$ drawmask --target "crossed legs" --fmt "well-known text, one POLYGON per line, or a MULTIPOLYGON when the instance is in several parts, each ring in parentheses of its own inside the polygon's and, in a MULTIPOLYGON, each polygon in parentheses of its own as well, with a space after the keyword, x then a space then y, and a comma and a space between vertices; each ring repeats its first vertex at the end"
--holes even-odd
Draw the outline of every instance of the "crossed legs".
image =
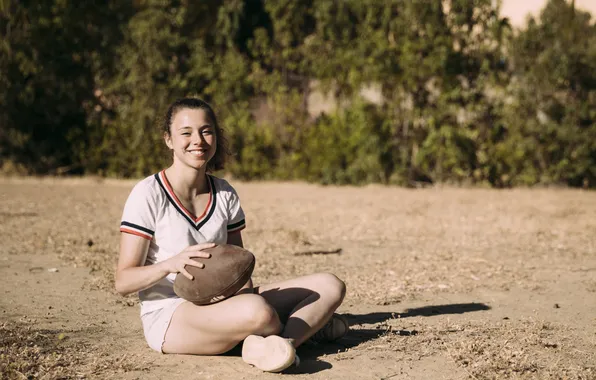
POLYGON ((257 287, 256 292, 264 298, 276 311, 281 321, 286 324, 281 332, 281 336, 292 339, 295 347, 299 346, 324 325, 330 319, 334 312, 340 305, 345 295, 345 284, 334 275, 327 273, 320 273, 271 284, 257 287))
POLYGON ((162 346, 162 352, 167 353, 207 355, 216 355, 228 351, 248 336, 252 334, 266 336, 279 334, 282 326, 278 316, 274 309, 266 302, 264 298, 254 294, 244 294, 235 296, 216 304, 205 306, 197 306, 189 302, 185 302, 178 306, 173 315, 162 346))
POLYGON ((262 286, 255 288, 256 294, 244 294, 235 296, 216 304, 205 306, 197 306, 186 301, 176 309, 166 334, 162 348, 165 353, 208 355, 215 355, 228 351, 250 335, 258 335, 262 336, 279 335, 292 340, 296 348, 326 323, 343 300, 345 293, 345 284, 335 276, 327 273, 320 273, 262 286))

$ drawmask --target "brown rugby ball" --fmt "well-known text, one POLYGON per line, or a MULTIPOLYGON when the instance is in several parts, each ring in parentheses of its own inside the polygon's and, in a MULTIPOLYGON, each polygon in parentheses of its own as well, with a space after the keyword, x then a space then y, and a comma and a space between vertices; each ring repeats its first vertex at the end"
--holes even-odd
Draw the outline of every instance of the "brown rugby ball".
POLYGON ((174 283, 174 291, 179 297, 199 305, 205 305, 215 303, 234 295, 251 277, 255 264, 255 256, 247 250, 234 245, 222 244, 202 251, 212 254, 209 259, 195 258, 204 264, 204 269, 186 265, 185 269, 195 278, 191 281, 180 272, 176 277, 174 283))

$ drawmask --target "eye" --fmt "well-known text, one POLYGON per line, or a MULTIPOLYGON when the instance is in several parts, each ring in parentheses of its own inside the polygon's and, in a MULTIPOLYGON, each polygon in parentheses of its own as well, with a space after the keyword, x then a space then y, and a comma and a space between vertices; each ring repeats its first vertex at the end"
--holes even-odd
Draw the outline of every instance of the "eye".
POLYGON ((189 136, 192 134, 189 132, 183 132, 182 135, 189 136))
POLYGON ((202 133, 204 135, 212 135, 213 133, 213 131, 209 129, 205 129, 207 130, 203 130, 202 133))

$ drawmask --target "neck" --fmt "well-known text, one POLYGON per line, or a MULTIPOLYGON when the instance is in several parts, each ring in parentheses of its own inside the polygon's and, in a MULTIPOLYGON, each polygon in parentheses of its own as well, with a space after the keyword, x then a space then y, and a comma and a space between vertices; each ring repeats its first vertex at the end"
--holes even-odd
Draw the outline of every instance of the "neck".
POLYGON ((206 172, 206 168, 204 167, 197 169, 182 166, 175 163, 165 170, 166 177, 179 197, 183 197, 190 200, 199 194, 209 192, 209 187, 207 183, 206 172))

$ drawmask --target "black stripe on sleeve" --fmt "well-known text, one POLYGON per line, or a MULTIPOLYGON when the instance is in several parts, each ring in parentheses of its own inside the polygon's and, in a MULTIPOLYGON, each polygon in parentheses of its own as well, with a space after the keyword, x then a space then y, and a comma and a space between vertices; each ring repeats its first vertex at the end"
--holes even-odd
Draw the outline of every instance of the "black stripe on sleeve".
POLYGON ((241 226, 245 224, 245 219, 242 219, 242 220, 236 223, 228 225, 227 228, 228 230, 236 228, 241 226))
POLYGON ((147 233, 153 236, 154 235, 154 231, 138 225, 124 221, 122 221, 121 224, 121 226, 126 226, 134 228, 147 233))

